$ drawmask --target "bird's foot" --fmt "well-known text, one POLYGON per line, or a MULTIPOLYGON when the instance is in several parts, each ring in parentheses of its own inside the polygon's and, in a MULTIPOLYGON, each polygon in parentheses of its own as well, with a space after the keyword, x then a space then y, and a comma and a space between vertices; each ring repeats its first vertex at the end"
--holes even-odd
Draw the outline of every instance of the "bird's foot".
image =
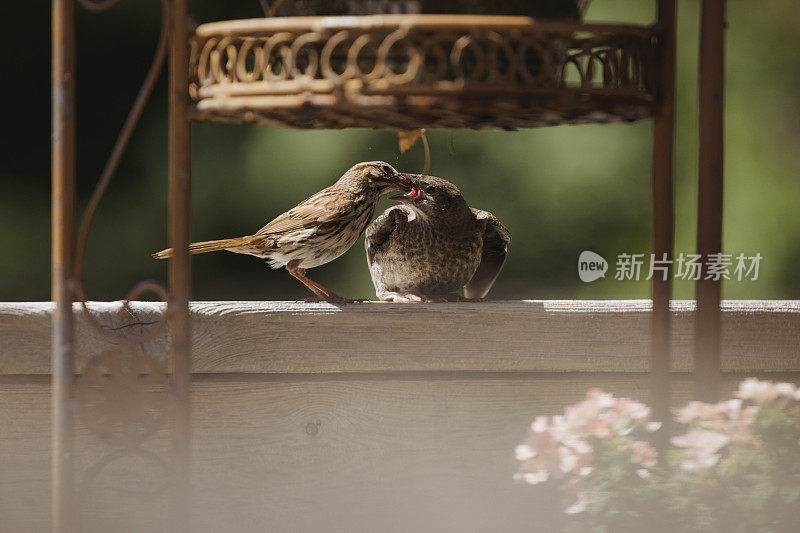
POLYGON ((412 293, 385 292, 377 295, 380 300, 389 302, 400 303, 418 303, 430 301, 428 299, 412 293))

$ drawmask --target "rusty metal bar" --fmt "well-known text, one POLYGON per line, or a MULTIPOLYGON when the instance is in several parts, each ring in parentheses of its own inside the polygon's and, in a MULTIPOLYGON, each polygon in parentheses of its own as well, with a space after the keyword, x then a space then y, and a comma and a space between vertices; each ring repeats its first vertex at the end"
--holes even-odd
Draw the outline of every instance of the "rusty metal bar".
MULTIPOLYGON (((102 199, 113 177, 154 88, 162 69, 166 57, 168 28, 166 18, 166 0, 162 0, 162 26, 153 60, 150 67, 107 161, 99 178, 98 182, 86 208, 77 233, 73 271, 76 279, 76 283, 80 283, 82 279, 82 268, 89 231, 102 199)), ((101 7, 88 3, 95 11, 101 7)))
MULTIPOLYGON (((676 12, 675 0, 659 0, 657 7, 657 20, 660 31, 657 52, 657 66, 659 102, 654 121, 653 136, 653 250, 656 259, 672 259, 674 238, 674 187, 673 183, 674 135, 675 38, 676 12)), ((653 308, 651 330, 651 386, 654 417, 663 423, 659 431, 660 441, 664 449, 668 441, 670 414, 670 303, 672 287, 671 268, 665 278, 654 274, 652 281, 653 308)))
POLYGON ((189 253, 191 174, 191 120, 189 114, 189 30, 186 0, 169 0, 168 13, 170 41, 169 50, 169 243, 175 252, 169 264, 169 285, 170 289, 169 312, 172 354, 171 361, 171 378, 176 402, 173 427, 172 447, 175 487, 174 530, 187 531, 189 526, 190 402, 191 368, 190 355, 191 327, 188 308, 191 286, 191 277, 189 253))
MULTIPOLYGON (((698 225, 697 230, 697 248, 704 260, 708 260, 709 254, 720 253, 722 248, 723 156, 723 107, 725 0, 703 0, 702 7, 700 44, 699 111, 698 225)), ((720 378, 720 337, 721 331, 720 316, 721 282, 706 278, 705 270, 696 285, 697 306, 695 360, 695 398, 706 401, 717 401, 720 378)))
POLYGON ((51 453, 52 528, 56 533, 72 530, 73 492, 74 488, 72 415, 70 407, 72 398, 74 342, 71 281, 71 272, 74 248, 76 120, 75 87, 75 5, 73 0, 52 0, 52 221, 52 297, 55 302, 52 343, 52 418, 51 453))

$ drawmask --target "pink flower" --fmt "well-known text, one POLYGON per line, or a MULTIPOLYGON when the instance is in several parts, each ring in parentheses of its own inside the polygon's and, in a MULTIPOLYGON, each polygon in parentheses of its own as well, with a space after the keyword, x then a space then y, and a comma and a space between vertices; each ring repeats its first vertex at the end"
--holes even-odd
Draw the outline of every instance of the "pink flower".
POLYGON ((679 423, 685 424, 689 424, 697 420, 704 420, 712 418, 717 415, 717 410, 714 405, 697 401, 691 401, 685 406, 675 411, 676 419, 679 423))
POLYGON ((650 432, 654 432, 661 428, 662 424, 661 422, 651 421, 653 422, 646 422, 645 427, 646 431, 650 432))
MULTIPOLYGON (((565 408, 563 415, 536 418, 531 425, 526 438, 515 450, 515 456, 521 462, 520 469, 514 478, 532 485, 551 479, 558 479, 567 502, 564 513, 578 515, 597 503, 598 491, 610 490, 604 484, 607 468, 621 469, 639 483, 654 484, 671 481, 668 470, 655 470, 659 460, 658 452, 642 435, 658 430, 661 424, 650 419, 651 411, 648 406, 628 398, 617 398, 599 389, 590 389, 584 400, 565 408)), ((800 398, 800 389, 792 383, 776 383, 749 378, 740 383, 735 399, 711 404, 694 401, 674 411, 676 421, 686 425, 685 433, 670 439, 681 457, 677 467, 691 475, 698 487, 718 487, 732 454, 741 449, 762 452, 765 446, 754 426, 763 409, 767 409, 770 416, 795 416, 800 398)))
POLYGON ((720 458, 720 454, 707 454, 696 451, 688 451, 685 460, 681 462, 680 467, 684 470, 690 472, 696 472, 710 469, 718 463, 720 458))
POLYGON ((599 419, 595 419, 590 422, 588 429, 589 433, 595 437, 603 439, 611 437, 612 433, 609 425, 606 421, 599 419))
MULTIPOLYGON (((519 472, 514 478, 534 485, 548 479, 564 479, 565 486, 569 486, 570 500, 574 502, 564 511, 570 514, 583 512, 589 504, 593 479, 595 454, 607 453, 608 447, 604 445, 595 450, 591 444, 594 439, 601 439, 623 452, 621 459, 625 468, 644 471, 657 464, 658 455, 655 449, 645 441, 635 441, 634 432, 651 432, 660 428, 660 423, 650 421, 651 411, 645 404, 626 398, 616 398, 598 388, 587 391, 585 400, 565 408, 563 414, 551 417, 538 416, 533 422, 523 443, 515 448, 515 456, 521 463, 519 472)), ((636 474, 644 477, 649 476, 648 472, 636 474)))
POLYGON ((615 402, 612 395, 605 392, 598 388, 594 388, 587 391, 586 400, 600 408, 606 408, 614 406, 615 402))
POLYGON ((730 438, 726 435, 718 432, 699 428, 695 428, 683 435, 672 438, 671 441, 674 446, 685 449, 683 462, 681 464, 681 468, 687 471, 694 472, 705 470, 710 468, 716 465, 720 458, 719 451, 730 442, 730 438))
POLYGON ((567 473, 573 470, 577 466, 579 458, 571 449, 565 446, 559 446, 558 450, 559 454, 559 466, 562 472, 567 473))
POLYGON ((531 449, 533 454, 536 455, 551 449, 555 446, 555 441, 551 433, 546 431, 542 432, 530 431, 524 443, 526 445, 531 449))
POLYGON ((645 467, 652 467, 656 465, 658 457, 657 451, 648 443, 644 441, 635 441, 632 446, 633 450, 632 457, 633 462, 645 467))
POLYGON ((538 416, 531 425, 531 430, 535 433, 543 433, 548 429, 548 424, 547 417, 543 416, 538 416))
POLYGON ((752 401, 761 405, 773 402, 780 397, 794 398, 797 392, 797 388, 794 384, 788 383, 774 383, 770 381, 762 381, 755 378, 748 378, 739 384, 739 389, 736 394, 740 398, 752 401))
POLYGON ((750 442, 753 438, 751 428, 759 409, 759 406, 748 406, 743 408, 743 399, 733 399, 714 404, 710 404, 693 401, 675 412, 677 421, 681 423, 727 435, 732 441, 741 442, 750 442))
POLYGON ((532 450, 530 446, 526 444, 520 444, 515 449, 515 456, 517 460, 522 461, 526 461, 535 457, 536 453, 532 450))
POLYGON ((792 399, 797 391, 796 385, 789 383, 779 383, 775 384, 775 389, 780 396, 788 397, 792 399))
POLYGON ((671 438, 672 445, 682 448, 692 448, 705 451, 709 453, 715 453, 728 443, 730 439, 725 435, 717 432, 701 429, 693 429, 683 435, 671 438))
POLYGON ((534 471, 522 472, 515 473, 513 477, 515 481, 522 481, 526 483, 531 485, 535 485, 548 480, 548 474, 545 468, 539 468, 534 471))
POLYGON ((638 421, 648 419, 650 415, 650 408, 644 404, 625 398, 620 398, 617 402, 618 409, 628 417, 633 420, 638 421))
POLYGON ((587 442, 575 435, 570 434, 562 436, 563 437, 558 440, 566 446, 573 450, 578 454, 583 456, 585 455, 589 455, 593 452, 593 448, 587 442))

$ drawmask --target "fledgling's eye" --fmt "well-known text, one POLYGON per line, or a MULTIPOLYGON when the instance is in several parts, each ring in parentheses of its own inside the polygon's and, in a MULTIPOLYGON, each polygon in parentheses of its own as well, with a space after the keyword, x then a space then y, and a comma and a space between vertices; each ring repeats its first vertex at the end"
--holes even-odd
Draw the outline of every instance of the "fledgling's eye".
POLYGON ((387 175, 391 175, 394 173, 392 167, 388 165, 383 165, 381 168, 384 174, 387 175))
POLYGON ((436 190, 435 186, 431 185, 430 185, 426 187, 425 192, 430 195, 434 194, 436 190))

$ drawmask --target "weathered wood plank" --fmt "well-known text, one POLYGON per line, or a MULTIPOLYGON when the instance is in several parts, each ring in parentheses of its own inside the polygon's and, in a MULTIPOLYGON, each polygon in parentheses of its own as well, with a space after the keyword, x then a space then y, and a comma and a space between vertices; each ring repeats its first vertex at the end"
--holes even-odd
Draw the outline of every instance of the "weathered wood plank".
MULTIPOLYGON (((193 368, 195 373, 263 372, 306 373, 416 371, 646 371, 649 366, 649 300, 628 300, 624 301, 517 301, 439 304, 391 304, 374 302, 341 306, 287 302, 193 302, 193 368)), ((730 371, 800 371, 800 301, 728 301, 723 304, 723 369, 730 371)), ((1 303, 0 308, 0 374, 47 374, 50 370, 50 336, 52 303, 1 303)), ((82 369, 89 357, 114 346, 105 335, 117 335, 134 342, 158 328, 164 307, 159 303, 133 302, 133 315, 124 310, 119 302, 90 303, 102 332, 90 326, 83 310, 76 305, 78 337, 77 367, 82 369)), ((694 302, 677 300, 673 304, 673 370, 690 371, 693 347, 694 302)), ((164 360, 166 345, 163 331, 142 345, 146 351, 164 360)))
MULTIPOLYGON (((638 374, 573 375, 463 375, 435 373, 412 375, 316 375, 198 376, 193 384, 192 463, 193 531, 345 531, 557 531, 553 523, 560 515, 558 498, 549 488, 518 486, 510 479, 517 466, 512 453, 534 416, 560 413, 566 405, 581 399, 589 387, 601 387, 618 395, 647 400, 648 378, 638 374)), ((0 531, 43 531, 48 529, 50 396, 48 379, 39 377, 0 381, 0 531)), ((146 501, 135 495, 159 486, 158 469, 140 455, 130 454, 109 465, 82 494, 83 516, 90 519, 82 531, 164 531, 166 495, 146 501)), ((112 449, 85 430, 79 410, 76 444, 79 482, 85 481, 87 470, 112 449)), ((169 442, 164 428, 141 447, 168 458, 169 442)), ((692 383, 684 376, 677 376, 674 387, 676 403, 686 400, 692 383)))

